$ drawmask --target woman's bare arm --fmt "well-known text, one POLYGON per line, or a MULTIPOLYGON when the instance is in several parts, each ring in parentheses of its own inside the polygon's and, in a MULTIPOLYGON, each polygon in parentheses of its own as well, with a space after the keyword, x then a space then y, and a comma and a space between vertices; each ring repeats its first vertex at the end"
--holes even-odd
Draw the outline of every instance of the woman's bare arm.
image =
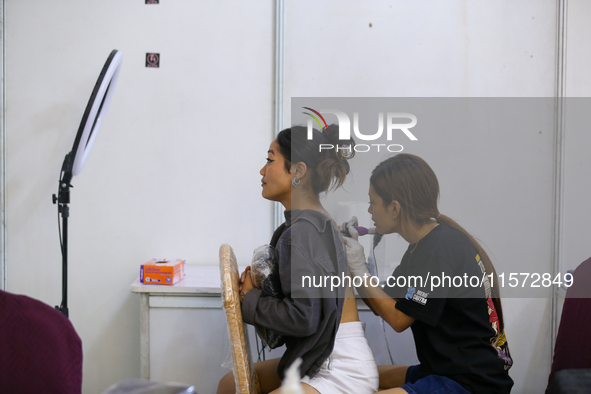
POLYGON ((397 301, 391 298, 379 287, 369 287, 358 287, 357 289, 364 301, 373 312, 383 318, 395 331, 400 332, 404 331, 414 323, 415 319, 407 315, 396 308, 397 301))

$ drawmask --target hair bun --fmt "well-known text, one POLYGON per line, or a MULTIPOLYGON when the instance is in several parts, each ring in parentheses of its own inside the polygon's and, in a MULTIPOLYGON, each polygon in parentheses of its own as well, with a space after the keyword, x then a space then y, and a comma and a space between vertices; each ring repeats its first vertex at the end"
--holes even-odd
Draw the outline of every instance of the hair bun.
POLYGON ((325 128, 324 128, 322 133, 326 136, 326 142, 329 144, 334 146, 335 148, 329 151, 334 152, 334 157, 338 160, 348 160, 354 157, 355 153, 354 146, 355 146, 355 142, 352 137, 347 140, 340 140, 339 130, 339 126, 335 124, 332 124, 325 128))

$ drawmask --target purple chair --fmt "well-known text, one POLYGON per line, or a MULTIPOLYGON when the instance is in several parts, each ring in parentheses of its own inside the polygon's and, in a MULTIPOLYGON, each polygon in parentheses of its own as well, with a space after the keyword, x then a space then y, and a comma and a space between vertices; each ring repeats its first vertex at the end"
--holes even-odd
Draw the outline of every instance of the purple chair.
POLYGON ((26 296, 8 293, 0 290, 0 393, 45 393, 76 394, 81 393, 82 379, 82 343, 70 321, 57 310, 39 301, 26 296))
POLYGON ((589 385, 591 381, 591 257, 579 265, 574 272, 572 286, 568 288, 565 299, 555 346, 554 356, 546 394, 591 392, 589 385), (578 391, 573 387, 579 384, 583 384, 582 391, 578 391))

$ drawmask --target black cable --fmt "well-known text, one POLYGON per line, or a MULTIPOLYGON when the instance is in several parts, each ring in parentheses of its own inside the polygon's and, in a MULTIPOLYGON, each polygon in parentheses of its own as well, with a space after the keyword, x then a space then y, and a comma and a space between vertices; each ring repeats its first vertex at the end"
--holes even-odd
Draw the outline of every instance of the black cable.
MULTIPOLYGON (((383 235, 381 234, 375 234, 373 237, 373 246, 372 251, 373 259, 375 266, 376 276, 379 277, 378 272, 378 264, 375 252, 375 250, 377 246, 382 239, 383 235)), ((394 363, 392 355, 387 338, 385 326, 385 322, 383 318, 380 318, 380 322, 384 334, 384 338, 389 357, 391 361, 392 365, 394 365, 394 363)))
MULTIPOLYGON (((57 201, 58 213, 58 231, 60 244, 60 248, 62 256, 62 260, 64 255, 63 239, 61 229, 60 212, 61 214, 61 206, 59 201, 57 201)), ((62 171, 60 171, 60 185, 61 183, 62 175, 62 171)), ((57 195, 59 200, 59 196, 60 192, 58 187, 58 193, 57 195)))
POLYGON ((61 231, 60 211, 60 206, 58 204, 57 218, 58 216, 58 232, 60 244, 60 249, 62 257, 63 260, 64 251, 63 248, 63 239, 61 231))
POLYGON ((257 362, 260 362, 260 352, 258 336, 255 330, 255 341, 257 349, 257 362))
POLYGON ((266 358, 265 353, 265 348, 262 338, 259 346, 259 337, 257 332, 255 330, 255 338, 257 349, 257 360, 258 362, 263 361, 265 361, 266 358), (261 353, 262 355, 262 361, 261 358, 261 353), (261 348, 262 345, 262 350, 261 348))
POLYGON ((387 338, 384 321, 385 320, 381 319, 381 325, 383 330, 386 347, 388 351, 389 357, 391 361, 392 365, 395 365, 393 359, 392 354, 390 350, 389 345, 387 338))

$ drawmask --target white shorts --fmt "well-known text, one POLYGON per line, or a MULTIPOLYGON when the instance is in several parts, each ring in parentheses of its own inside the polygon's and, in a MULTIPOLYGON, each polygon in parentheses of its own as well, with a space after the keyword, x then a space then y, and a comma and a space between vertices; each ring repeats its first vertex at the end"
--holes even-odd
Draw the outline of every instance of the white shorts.
POLYGON ((313 387, 322 394, 343 393, 372 394, 378 391, 379 379, 377 367, 372 353, 364 334, 365 323, 357 322, 340 323, 335 340, 333 352, 323 364, 317 374, 312 378, 304 376, 300 381, 313 387))

